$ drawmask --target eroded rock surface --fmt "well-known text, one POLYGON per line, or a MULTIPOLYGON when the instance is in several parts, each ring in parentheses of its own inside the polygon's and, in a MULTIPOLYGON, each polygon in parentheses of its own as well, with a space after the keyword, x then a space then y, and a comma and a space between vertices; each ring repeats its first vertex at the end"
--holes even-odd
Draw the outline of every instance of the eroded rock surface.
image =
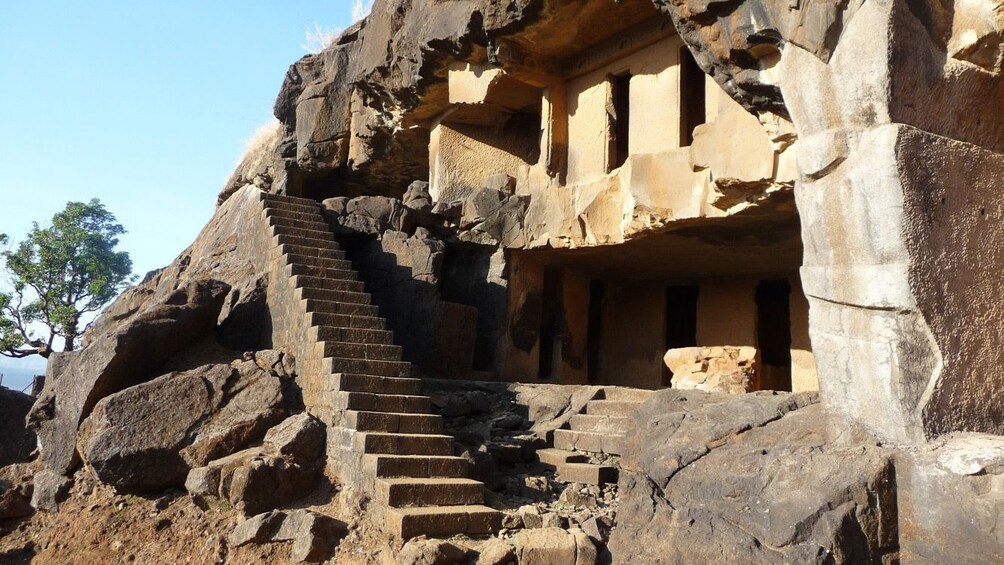
POLYGON ((747 563, 828 562, 881 563, 898 549, 896 494, 891 452, 870 445, 866 435, 844 429, 824 413, 813 394, 755 394, 736 397, 692 391, 665 390, 656 394, 637 411, 634 417, 639 432, 632 437, 621 463, 620 494, 622 501, 609 547, 616 562, 677 563, 730 561, 747 563))

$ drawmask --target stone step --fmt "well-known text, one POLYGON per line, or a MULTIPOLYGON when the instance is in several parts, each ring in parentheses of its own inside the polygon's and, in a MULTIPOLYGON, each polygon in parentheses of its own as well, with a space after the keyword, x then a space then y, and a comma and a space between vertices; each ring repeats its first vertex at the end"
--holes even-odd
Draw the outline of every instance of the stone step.
POLYGON ((415 455, 453 455, 453 437, 448 435, 434 434, 407 434, 376 432, 357 432, 354 439, 356 450, 366 454, 415 455))
POLYGON ((344 259, 329 259, 321 257, 295 254, 288 254, 283 256, 287 265, 307 265, 313 267, 320 267, 332 269, 349 270, 353 270, 352 262, 344 259))
POLYGON ((348 281, 329 279, 304 275, 295 275, 291 278, 295 288, 315 288, 325 290, 329 290, 360 293, 364 291, 364 284, 359 281, 348 281))
POLYGON ((376 317, 334 314, 319 312, 307 312, 308 322, 311 326, 346 327, 353 328, 383 330, 385 326, 385 319, 376 317))
POLYGON ((452 506, 481 504, 484 499, 484 486, 481 482, 465 478, 382 478, 376 480, 374 497, 378 502, 391 507, 430 506, 452 506))
POLYGON ((617 401, 634 402, 641 403, 649 399, 655 392, 651 390, 641 389, 626 387, 604 387, 602 391, 603 400, 617 401))
POLYGON ((403 477, 421 478, 426 477, 450 477, 461 478, 466 477, 469 469, 469 464, 464 458, 453 456, 397 455, 368 455, 363 455, 362 464, 363 472, 369 475, 380 478, 403 477))
POLYGON ((262 200, 266 202, 273 202, 290 203, 308 205, 318 208, 320 207, 319 201, 313 199, 280 194, 266 193, 262 191, 261 196, 262 200))
POLYGON ((558 429, 553 432, 553 438, 554 448, 570 451, 582 451, 594 453, 621 454, 623 441, 625 436, 588 432, 582 432, 564 429, 558 429))
POLYGON ((321 213, 322 209, 319 202, 311 200, 296 201, 290 200, 268 199, 263 199, 265 209, 289 211, 296 211, 305 213, 314 212, 321 213))
POLYGON ((329 357, 386 361, 401 361, 402 346, 332 341, 317 342, 316 347, 321 357, 329 357))
POLYGON ((316 342, 344 342, 383 345, 393 345, 393 332, 386 330, 381 330, 324 326, 312 326, 309 331, 309 337, 316 342))
POLYGON ((366 431, 396 433, 441 434, 443 430, 442 417, 436 414, 414 413, 402 413, 371 411, 360 411, 352 409, 345 411, 344 416, 345 427, 359 431, 366 431))
POLYGON ((332 233, 329 225, 319 216, 311 217, 307 216, 295 217, 288 217, 280 215, 268 214, 274 211, 268 210, 265 216, 268 225, 272 227, 281 227, 302 230, 307 230, 311 232, 328 233, 332 233))
POLYGON ((478 535, 487 535, 497 533, 501 527, 502 513, 484 505, 470 505, 468 506, 448 506, 401 508, 387 508, 384 513, 384 526, 389 533, 405 540, 422 535, 433 537, 448 537, 459 534, 478 535))
POLYGON ((331 373, 351 373, 378 376, 406 378, 410 376, 411 366, 409 362, 337 358, 328 357, 321 360, 322 374, 331 373))
POLYGON ((324 249, 335 251, 340 249, 338 243, 332 240, 324 239, 316 239, 300 235, 279 234, 272 237, 277 245, 293 245, 298 247, 324 249))
POLYGON ((286 209, 271 207, 265 207, 264 212, 266 218, 276 218, 282 220, 302 221, 328 224, 320 208, 305 210, 286 209))
POLYGON ((617 482, 619 473, 617 467, 579 462, 574 462, 561 465, 558 470, 558 480, 567 483, 581 483, 598 486, 602 486, 605 484, 617 482))
POLYGON ((637 402, 606 400, 591 400, 586 405, 584 413, 591 415, 598 415, 617 416, 624 417, 628 416, 641 405, 637 402))
POLYGON ((541 465, 555 471, 561 466, 567 463, 576 463, 585 462, 589 459, 583 454, 561 449, 549 448, 536 450, 536 456, 541 465))
POLYGON ((278 236, 283 235, 287 236, 300 237, 309 240, 327 241, 337 243, 332 232, 326 228, 317 230, 299 226, 277 223, 270 226, 270 229, 273 236, 278 236))
POLYGON ((570 419, 569 424, 570 429, 577 431, 606 433, 621 434, 626 433, 630 428, 632 424, 631 418, 619 416, 611 416, 587 414, 576 414, 570 419))
POLYGON ((355 270, 348 269, 335 269, 315 266, 304 264, 290 264, 285 267, 285 274, 289 277, 298 275, 302 275, 340 280, 355 281, 359 278, 355 270))
POLYGON ((370 305, 371 297, 368 293, 362 292, 339 291, 315 288, 300 288, 295 290, 296 297, 301 300, 314 300, 352 304, 370 305))
POLYGON ((322 248, 286 243, 276 245, 281 255, 291 255, 315 257, 326 259, 345 260, 345 252, 334 248, 322 248))
POLYGON ((413 378, 401 378, 381 377, 369 375, 340 373, 332 375, 335 390, 350 392, 362 392, 419 396, 422 389, 422 380, 413 378))
MULTIPOLYGON (((398 395, 377 394, 362 392, 347 392, 339 391, 334 393, 333 404, 334 409, 374 412, 417 414, 431 414, 431 399, 426 396, 398 395)), ((394 430, 381 430, 385 431, 396 431, 394 430)))

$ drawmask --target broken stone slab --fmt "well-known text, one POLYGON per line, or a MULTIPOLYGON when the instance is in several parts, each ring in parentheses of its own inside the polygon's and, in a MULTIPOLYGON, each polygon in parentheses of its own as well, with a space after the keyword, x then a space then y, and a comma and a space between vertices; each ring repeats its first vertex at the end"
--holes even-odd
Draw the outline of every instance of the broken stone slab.
POLYGON ((321 479, 325 428, 314 418, 305 412, 288 418, 268 431, 262 444, 210 462, 205 466, 192 469, 186 477, 185 488, 195 497, 216 496, 226 499, 249 516, 279 507, 285 503, 301 498, 310 492, 321 479))
POLYGON ((34 486, 31 498, 31 506, 39 511, 54 512, 58 511, 58 504, 64 499, 73 483, 72 479, 44 468, 34 476, 34 486))
POLYGON ((286 516, 283 512, 271 511, 253 516, 238 524, 228 537, 230 544, 236 547, 253 543, 261 544, 273 540, 286 516))
POLYGON ((257 514, 303 498, 315 488, 321 479, 321 467, 316 465, 301 465, 287 462, 285 459, 260 455, 237 467, 227 476, 221 477, 220 494, 246 515, 257 514))
POLYGON ((613 526, 613 522, 609 517, 603 516, 593 516, 581 523, 581 528, 597 545, 604 545, 608 542, 611 530, 613 526))
POLYGON ((262 370, 267 372, 274 376, 284 378, 290 378, 295 376, 295 361, 293 356, 282 351, 276 350, 260 350, 254 352, 253 357, 254 361, 262 370))
POLYGON ((664 356, 664 363, 673 372, 672 383, 673 388, 685 390, 698 390, 731 394, 744 394, 759 388, 759 365, 756 348, 746 346, 734 347, 728 346, 716 347, 690 347, 669 349, 664 356))
POLYGON ((237 547, 251 543, 261 544, 272 542, 293 541, 289 559, 294 562, 318 562, 329 558, 347 531, 345 524, 328 516, 304 509, 298 509, 290 512, 273 511, 256 515, 241 522, 229 536, 230 543, 237 547))
POLYGON ((541 528, 543 529, 524 530, 514 535, 515 551, 520 565, 595 565, 597 555, 595 547, 586 535, 576 528, 575 534, 559 528, 541 528))
POLYGON ((263 449, 259 446, 255 446, 210 462, 206 466, 194 468, 187 475, 185 483, 186 490, 193 496, 214 496, 226 498, 223 488, 224 480, 229 481, 235 469, 246 464, 256 457, 263 455, 263 449))
POLYGON ((292 462, 305 464, 317 461, 322 456, 326 440, 326 430, 322 423, 308 413, 304 412, 290 417, 270 429, 265 435, 264 441, 265 447, 273 455, 289 458, 292 462))
POLYGON ((498 538, 490 538, 481 548, 475 565, 516 565, 516 556, 514 547, 512 544, 498 538))
POLYGON ((468 563, 468 550, 447 541, 417 538, 410 541, 403 546, 396 561, 400 565, 458 565, 468 563))

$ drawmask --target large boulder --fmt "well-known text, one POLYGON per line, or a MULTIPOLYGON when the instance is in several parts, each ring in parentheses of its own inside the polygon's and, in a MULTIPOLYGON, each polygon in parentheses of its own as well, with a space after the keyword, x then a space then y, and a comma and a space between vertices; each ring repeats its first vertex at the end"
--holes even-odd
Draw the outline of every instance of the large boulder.
POLYGON ((101 400, 79 429, 79 452, 101 481, 124 493, 148 493, 183 484, 190 468, 203 466, 212 459, 234 452, 261 438, 270 427, 281 420, 285 414, 281 380, 260 369, 252 360, 235 365, 209 365, 188 371, 168 374, 111 395, 101 400))
POLYGON ((202 338, 215 327, 224 300, 231 287, 225 283, 211 279, 191 282, 166 295, 158 302, 145 304, 126 322, 112 327, 107 334, 94 338, 80 351, 60 355, 50 366, 43 391, 28 416, 29 425, 38 436, 41 460, 50 469, 59 473, 69 472, 78 460, 77 445, 77 427, 102 398, 148 380, 162 364, 173 355, 202 338))
POLYGON ((36 442, 35 434, 25 426, 25 419, 35 400, 31 396, 0 386, 0 437, 4 438, 0 443, 0 468, 15 463, 26 461, 35 448, 36 442))
POLYGON ((190 471, 185 481, 185 487, 196 498, 215 497, 224 498, 248 516, 272 510, 307 495, 316 488, 322 477, 326 431, 321 422, 304 412, 288 418, 268 431, 262 444, 209 462, 190 471))
POLYGON ((895 557, 898 547, 895 481, 891 452, 877 447, 874 439, 827 416, 812 394, 761 393, 736 396, 669 389, 656 394, 633 415, 638 431, 627 439, 619 485, 620 505, 609 548, 615 562, 674 563, 729 562, 754 563, 883 563, 895 557))

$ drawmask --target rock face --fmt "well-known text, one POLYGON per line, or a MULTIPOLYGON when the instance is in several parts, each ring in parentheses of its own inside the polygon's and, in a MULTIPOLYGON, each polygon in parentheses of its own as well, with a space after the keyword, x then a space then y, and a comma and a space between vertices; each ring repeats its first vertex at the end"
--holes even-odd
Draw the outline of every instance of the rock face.
POLYGON ((237 451, 255 440, 260 440, 268 428, 280 421, 285 414, 281 380, 264 372, 252 361, 246 361, 234 367, 229 365, 209 365, 181 373, 171 373, 106 397, 99 402, 79 430, 79 450, 85 462, 92 467, 100 480, 124 493, 151 493, 182 485, 190 469, 204 465, 210 460, 237 451))
POLYGON ((10 389, 0 387, 0 437, 5 438, 0 444, 0 468, 15 463, 26 461, 35 448, 36 440, 33 432, 25 427, 25 419, 34 401, 32 397, 10 389))
POLYGON ((757 372, 757 350, 752 347, 720 347, 706 348, 692 347, 669 350, 664 357, 665 365, 673 372, 672 383, 673 388, 686 390, 691 389, 732 394, 744 394, 758 389, 757 372))
POLYGON ((1001 268, 1001 229, 986 220, 1002 213, 994 198, 1004 166, 1004 100, 1001 96, 1001 1, 941 2, 888 1, 788 6, 774 2, 656 2, 672 19, 702 67, 752 112, 788 114, 796 130, 799 177, 796 193, 805 251, 801 277, 812 307, 811 330, 824 400, 828 407, 862 423, 887 442, 913 443, 957 430, 1004 433, 1004 421, 981 399, 1001 395, 1001 379, 985 379, 982 375, 999 373, 1001 350, 986 348, 963 335, 999 335, 1004 325, 1004 313, 982 306, 1004 292, 1000 278, 980 275, 1001 268))
POLYGON ((630 437, 621 463, 620 494, 622 501, 609 545, 614 562, 675 563, 722 562, 762 563, 795 562, 881 563, 895 555, 898 546, 895 480, 890 452, 868 445, 867 437, 851 430, 840 431, 839 423, 827 418, 812 394, 780 394, 760 393, 738 397, 670 389, 655 394, 634 415, 639 432, 630 437))

